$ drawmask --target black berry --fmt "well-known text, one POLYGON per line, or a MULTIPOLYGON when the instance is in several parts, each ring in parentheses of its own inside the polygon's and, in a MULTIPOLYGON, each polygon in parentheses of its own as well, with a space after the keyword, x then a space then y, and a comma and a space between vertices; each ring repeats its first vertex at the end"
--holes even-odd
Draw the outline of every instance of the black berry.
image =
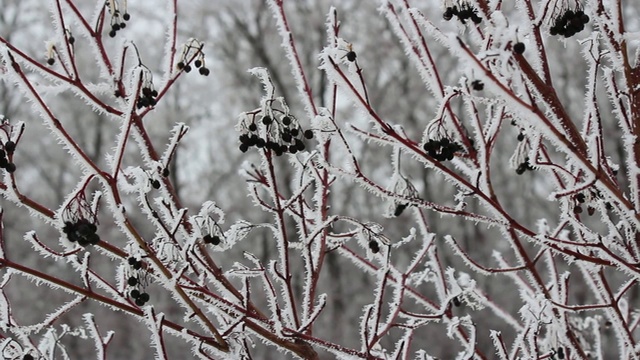
POLYGON ((4 150, 8 153, 10 154, 14 152, 16 147, 16 143, 10 140, 4 144, 4 150))
POLYGON ((313 131, 311 130, 306 130, 304 133, 304 137, 307 139, 312 139, 313 137, 313 131))
POLYGON ((370 250, 374 253, 378 253, 380 250, 379 245, 376 240, 371 240, 368 245, 369 245, 370 250))
POLYGON ((484 88, 484 84, 479 80, 474 80, 471 84, 473 89, 477 91, 482 91, 484 88))
POLYGON ((525 50, 525 46, 523 43, 519 42, 513 46, 513 51, 517 54, 523 54, 525 50))

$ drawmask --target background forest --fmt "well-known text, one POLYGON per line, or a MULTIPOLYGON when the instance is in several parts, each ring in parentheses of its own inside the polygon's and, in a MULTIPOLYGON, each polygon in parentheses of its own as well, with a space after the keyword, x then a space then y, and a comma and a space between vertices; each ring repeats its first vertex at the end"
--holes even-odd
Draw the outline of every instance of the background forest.
POLYGON ((2 153, 15 167, 1 169, 0 358, 11 359, 150 359, 214 358, 527 359, 640 359, 638 305, 640 270, 639 224, 640 130, 640 8, 631 0, 543 0, 377 1, 363 0, 71 1, 0 0, 0 101, 2 153))

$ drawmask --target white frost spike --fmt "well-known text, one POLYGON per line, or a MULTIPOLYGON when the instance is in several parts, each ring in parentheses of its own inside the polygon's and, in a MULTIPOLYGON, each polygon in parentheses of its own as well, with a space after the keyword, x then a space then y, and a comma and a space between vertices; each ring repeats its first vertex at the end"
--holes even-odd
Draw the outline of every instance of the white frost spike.
POLYGON ((145 316, 145 320, 147 327, 151 333, 151 341, 153 346, 156 350, 156 359, 168 359, 164 346, 164 342, 162 336, 163 328, 162 323, 164 319, 164 314, 160 313, 156 315, 154 311, 152 306, 147 306, 144 308, 145 316))
POLYGON ((98 208, 100 204, 100 201, 102 197, 103 193, 100 191, 95 191, 93 195, 93 197, 91 205, 91 210, 93 214, 98 214, 98 208))
POLYGON ((301 332, 305 330, 304 329, 308 328, 317 318, 326 305, 327 295, 323 293, 319 295, 318 299, 318 303, 313 312, 303 324, 302 323, 300 327, 297 332, 301 332))
MULTIPOLYGON (((417 231, 413 227, 409 229, 409 233, 410 234, 405 237, 403 237, 400 241, 396 242, 391 245, 392 248, 399 248, 404 245, 408 244, 414 240, 415 240, 417 236, 417 231)), ((427 239, 426 243, 430 243, 435 235, 436 234, 430 234, 427 238, 427 239)), ((407 268, 411 268, 417 264, 413 261, 412 264, 407 268)), ((425 252, 428 248, 423 246, 425 252)), ((418 261, 416 257, 414 257, 414 261, 418 261)))
POLYGON ((620 312, 622 315, 626 323, 627 321, 628 323, 629 311, 629 305, 627 299, 623 297, 618 301, 618 305, 620 312))
POLYGON ((23 352, 22 347, 18 342, 11 338, 5 338, 0 344, 0 349, 3 359, 19 359, 23 352))
POLYGON ((225 250, 230 249, 246 237, 253 228, 253 225, 243 220, 240 220, 235 223, 226 231, 225 235, 224 242, 220 248, 221 250, 225 250))
POLYGON ((537 230, 538 234, 543 235, 548 235, 549 233, 550 228, 546 219, 540 219, 536 222, 537 230))
POLYGON ((311 118, 316 114, 315 105, 307 92, 308 88, 308 82, 305 77, 304 70, 301 65, 301 60, 298 56, 295 46, 292 33, 288 28, 287 22, 284 11, 280 11, 282 4, 277 4, 282 1, 268 0, 267 2, 273 15, 275 17, 279 34, 282 40, 282 47, 289 61, 290 68, 295 81, 299 96, 304 105, 305 111, 308 117, 311 118))
POLYGON ((68 355, 65 348, 60 344, 59 339, 57 332, 54 328, 50 327, 43 337, 38 345, 38 351, 42 354, 44 354, 46 359, 52 359, 56 358, 69 359, 68 355), (59 356, 54 356, 57 354, 59 356), (58 350, 60 351, 58 354, 58 350))
POLYGON ((6 332, 8 327, 12 322, 10 316, 10 304, 6 296, 3 291, 0 291, 0 330, 6 332))
POLYGON ((468 315, 462 317, 456 317, 452 318, 447 328, 447 336, 453 339, 455 335, 454 333, 457 328, 461 326, 466 327, 469 331, 469 340, 467 343, 466 349, 463 352, 459 353, 456 359, 470 359, 473 357, 475 345, 475 339, 476 335, 475 326, 470 316, 468 315))
POLYGON ((223 211, 217 206, 215 202, 211 201, 207 201, 203 204, 199 214, 200 216, 205 217, 209 216, 210 217, 213 215, 217 216, 217 219, 213 219, 219 224, 223 224, 225 220, 225 215, 223 211))
POLYGON ((447 276, 448 283, 450 284, 450 297, 447 297, 449 301, 455 297, 464 302, 473 309, 480 309, 484 307, 476 295, 474 291, 477 283, 466 273, 460 271, 457 279, 455 276, 455 269, 449 267, 445 272, 447 276))
POLYGON ((253 75, 259 78, 264 87, 265 93, 264 98, 269 99, 273 99, 275 96, 275 90, 272 79, 269 74, 267 69, 262 67, 254 67, 256 68, 249 69, 248 72, 253 75))
POLYGON ((172 130, 171 129, 172 136, 159 164, 158 164, 157 168, 161 170, 164 166, 164 164, 168 164, 172 156, 174 156, 177 148, 180 142, 190 129, 186 124, 180 122, 176 123, 172 130))
POLYGON ((140 167, 126 167, 122 172, 125 177, 118 177, 118 186, 124 191, 128 193, 149 193, 152 189, 152 185, 146 172, 140 167), (125 178, 130 179, 131 183, 124 179, 125 178))
POLYGON ((497 331, 493 330, 490 331, 490 336, 493 342, 496 353, 498 356, 500 360, 508 360, 509 358, 505 348, 504 347, 500 337, 501 333, 497 331))
POLYGON ((421 349, 416 352, 416 360, 436 360, 438 359, 434 357, 429 355, 423 350, 421 349))
POLYGON ((89 313, 84 313, 83 317, 90 336, 94 341, 96 349, 96 358, 101 359, 105 358, 105 349, 107 345, 113 337, 114 333, 113 331, 108 331, 106 336, 102 337, 100 333, 93 314, 89 313))
POLYGON ((336 127, 335 123, 331 119, 331 115, 329 110, 325 108, 319 108, 319 114, 313 118, 312 117, 311 124, 318 130, 318 136, 324 136, 329 137, 336 132, 336 127))

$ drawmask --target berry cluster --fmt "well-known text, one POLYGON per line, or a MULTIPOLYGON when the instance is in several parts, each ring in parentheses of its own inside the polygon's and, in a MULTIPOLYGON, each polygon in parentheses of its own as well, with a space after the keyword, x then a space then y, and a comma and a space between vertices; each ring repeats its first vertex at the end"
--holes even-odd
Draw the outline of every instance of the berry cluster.
POLYGON ((16 145, 13 141, 9 140, 4 144, 3 149, 0 149, 0 168, 5 169, 7 172, 12 173, 16 170, 16 165, 8 159, 8 155, 12 154, 15 151, 16 145))
POLYGON ((115 37, 118 31, 125 28, 127 24, 125 22, 130 20, 130 14, 126 13, 125 12, 122 16, 122 22, 120 19, 120 14, 117 10, 111 20, 111 29, 109 33, 110 38, 111 37, 115 37))
POLYGON ((76 242, 80 245, 84 247, 91 245, 95 245, 99 243, 100 239, 99 235, 96 233, 97 229, 96 224, 91 222, 87 219, 81 218, 74 222, 66 221, 62 231, 67 235, 67 239, 71 242, 76 242))
POLYGON ((518 175, 522 175, 525 171, 529 170, 530 171, 535 169, 530 165, 528 157, 525 157, 523 162, 521 162, 518 166, 516 170, 516 172, 518 175))
POLYGON ((314 135, 312 130, 307 130, 303 131, 297 122, 292 117, 285 115, 274 118, 268 115, 264 115, 258 123, 254 119, 246 128, 247 131, 239 136, 240 145, 239 148, 242 152, 246 152, 250 147, 255 146, 258 148, 265 148, 274 152, 276 156, 280 156, 286 153, 294 154, 305 149, 304 139, 312 139, 314 135), (260 137, 259 125, 265 127, 266 138, 260 137))
POLYGON ((134 270, 140 270, 143 266, 142 260, 139 260, 133 256, 128 258, 128 264, 133 267, 134 270))
POLYGON ((204 44, 198 40, 193 38, 183 45, 183 49, 181 54, 176 64, 176 68, 181 71, 188 73, 192 70, 191 62, 195 57, 195 61, 193 61, 193 65, 197 68, 200 75, 207 76, 210 74, 210 70, 205 66, 205 55, 203 51, 204 44))
POLYGON ((155 106, 157 102, 155 98, 158 96, 158 92, 150 87, 146 86, 142 88, 142 89, 136 105, 137 108, 140 109, 144 107, 148 107, 155 106))
MULTIPOLYGON (((587 209, 587 213, 590 217, 595 213, 596 209, 594 206, 594 202, 599 199, 602 199, 601 193, 597 190, 590 190, 592 191, 578 193, 573 197, 574 203, 573 213, 578 214, 583 213, 583 208, 582 206, 586 205, 587 209)), ((605 206, 609 211, 612 207, 610 203, 606 201, 605 206)))
MULTIPOLYGON (((194 66, 199 69, 198 71, 200 75, 207 76, 210 74, 210 70, 206 67, 205 68, 203 59, 198 59, 194 61, 194 66)), ((187 73, 191 72, 192 68, 190 64, 181 61, 176 64, 177 68, 186 72, 187 73)))
POLYGON ((447 138, 442 138, 439 140, 431 139, 426 142, 423 147, 426 152, 432 157, 438 161, 453 160, 455 152, 462 150, 462 146, 457 143, 452 141, 447 138))
MULTIPOLYGON (((135 288, 131 290, 129 294, 134 300, 136 305, 141 306, 148 302, 150 298, 149 294, 145 292, 141 292, 137 285, 140 285, 140 281, 138 277, 133 275, 128 278, 127 283, 130 286, 135 288)), ((128 263, 134 270, 138 270, 142 269, 143 265, 142 261, 134 257, 129 257, 128 263)))
POLYGON ((590 20, 589 16, 581 10, 575 11, 568 9, 563 14, 555 18, 553 26, 550 29, 550 35, 560 35, 568 38, 584 30, 585 26, 590 20))
POLYGON ((458 10, 458 6, 448 6, 443 14, 443 18, 447 21, 452 20, 453 16, 457 16, 461 23, 464 24, 466 20, 470 19, 473 23, 478 24, 483 20, 477 15, 477 11, 474 7, 467 3, 463 3, 458 10))
POLYGON ((142 306, 149 301, 150 297, 149 293, 144 292, 140 292, 140 290, 136 289, 134 289, 130 291, 130 295, 134 300, 136 305, 141 306, 142 306))

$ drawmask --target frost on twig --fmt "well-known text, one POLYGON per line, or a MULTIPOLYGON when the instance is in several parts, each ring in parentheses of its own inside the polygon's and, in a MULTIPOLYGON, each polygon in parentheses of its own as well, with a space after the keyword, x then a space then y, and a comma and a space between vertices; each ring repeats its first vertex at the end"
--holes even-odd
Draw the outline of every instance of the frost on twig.
MULTIPOLYGON (((29 33, 0 37, 1 79, 8 90, 2 111, 15 112, 24 122, 11 121, 3 115, 0 124, 0 192, 4 198, 0 236, 0 355, 9 358, 73 358, 76 349, 68 345, 90 341, 99 360, 111 356, 126 321, 138 321, 148 330, 138 338, 161 359, 171 357, 175 346, 200 358, 262 358, 278 351, 299 358, 501 358, 639 358, 637 292, 640 264, 639 136, 640 98, 634 58, 638 40, 628 2, 605 7, 594 1, 517 1, 512 4, 475 0, 414 1, 338 2, 335 7, 269 0, 263 8, 231 4, 215 11, 215 22, 205 3, 179 9, 174 1, 147 17, 149 9, 120 0, 97 1, 89 18, 75 1, 52 1, 46 40, 35 53, 20 43, 29 33), (22 277, 36 284, 39 309, 32 314, 36 321, 22 321, 24 302, 14 298, 22 277), (262 84, 262 95, 238 85, 246 68, 262 84), (195 70, 213 80, 198 88, 187 73, 195 70), (150 30, 141 41, 137 29, 161 25, 160 39, 150 30), (15 216, 14 207, 28 210, 32 218, 15 216), (192 34, 187 25, 212 24, 192 34), (31 120, 39 118, 46 130, 42 133, 31 120), (85 315, 71 327, 79 308, 85 315), (201 140, 217 144, 212 153, 201 140), (224 43, 210 37, 223 33, 224 43), (234 127, 226 123, 239 113, 234 127), (58 163, 56 150, 67 156, 58 163)), ((7 4, 6 15, 21 13, 7 4)))

